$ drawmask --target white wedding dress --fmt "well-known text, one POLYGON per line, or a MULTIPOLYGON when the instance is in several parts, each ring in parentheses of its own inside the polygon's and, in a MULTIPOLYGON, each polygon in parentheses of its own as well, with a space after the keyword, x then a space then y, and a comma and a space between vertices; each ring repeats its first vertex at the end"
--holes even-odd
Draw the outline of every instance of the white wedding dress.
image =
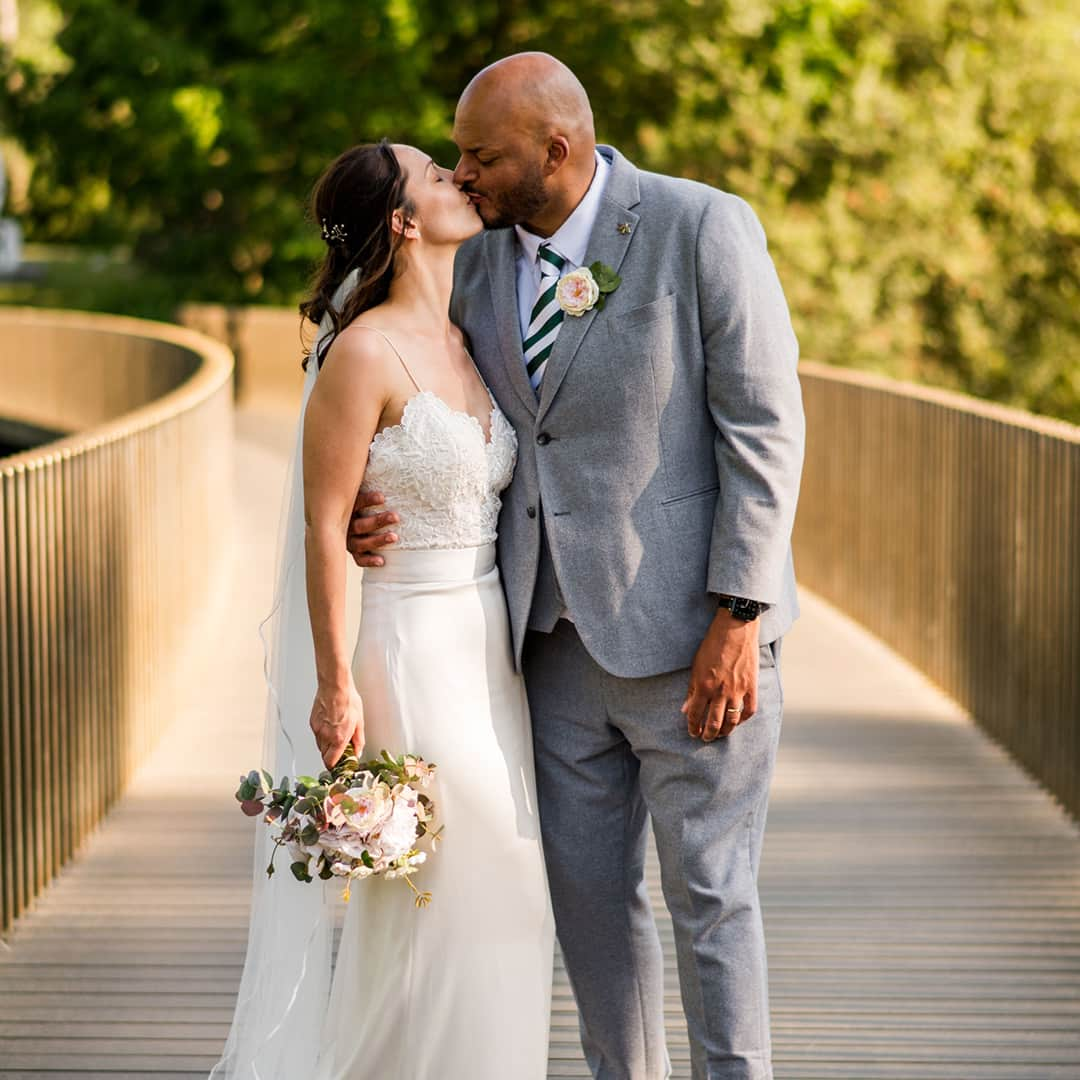
POLYGON ((397 543, 381 551, 386 565, 363 570, 360 628, 351 667, 364 705, 366 758, 382 751, 418 753, 439 767, 430 791, 445 831, 437 852, 416 872, 414 883, 434 896, 429 906, 418 910, 404 881, 377 878, 354 883, 346 909, 314 1080, 545 1080, 547 1064, 553 950, 553 925, 540 840, 527 701, 520 676, 513 669, 508 619, 494 552, 499 493, 510 481, 516 457, 516 436, 492 399, 489 441, 475 416, 458 411, 417 384, 400 423, 377 434, 371 445, 363 488, 379 490, 400 517, 397 543))

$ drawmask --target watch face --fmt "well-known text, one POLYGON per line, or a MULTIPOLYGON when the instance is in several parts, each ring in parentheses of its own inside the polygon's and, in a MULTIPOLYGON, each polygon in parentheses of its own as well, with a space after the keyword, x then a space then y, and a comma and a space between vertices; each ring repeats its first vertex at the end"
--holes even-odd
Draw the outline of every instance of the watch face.
POLYGON ((761 610, 761 605, 757 602, 752 600, 739 598, 733 598, 729 609, 733 615, 746 621, 749 621, 757 618, 761 610))

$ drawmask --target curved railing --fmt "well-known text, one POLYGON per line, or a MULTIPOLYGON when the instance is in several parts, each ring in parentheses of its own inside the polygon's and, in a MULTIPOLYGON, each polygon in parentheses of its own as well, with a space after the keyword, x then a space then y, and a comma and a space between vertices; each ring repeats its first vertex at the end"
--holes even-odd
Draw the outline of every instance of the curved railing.
POLYGON ((187 329, 130 319, 27 309, 0 309, 0 410, 7 418, 71 434, 55 442, 0 460, 0 931, 6 931, 99 821, 171 718, 167 703, 179 659, 221 577, 222 527, 231 513, 232 358, 227 348, 187 329))
MULTIPOLYGON (((1075 814, 1080 814, 1080 428, 953 394, 842 368, 804 362, 799 366, 807 415, 807 454, 794 538, 797 579, 865 625, 957 699, 989 733, 998 739, 1075 814)), ((273 399, 299 403, 301 385, 299 317, 294 310, 199 305, 184 309, 183 321, 228 343, 237 355, 239 395, 257 407, 273 399)))
POLYGON ((797 579, 859 621, 941 686, 1061 800, 1073 814, 1080 814, 1080 428, 955 394, 896 382, 883 377, 816 364, 802 364, 800 372, 807 415, 807 455, 795 531, 797 579))

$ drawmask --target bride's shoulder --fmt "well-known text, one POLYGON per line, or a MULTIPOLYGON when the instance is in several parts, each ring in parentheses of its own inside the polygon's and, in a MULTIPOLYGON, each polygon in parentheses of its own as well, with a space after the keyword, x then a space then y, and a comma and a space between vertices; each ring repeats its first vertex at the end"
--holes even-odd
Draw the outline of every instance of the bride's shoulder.
POLYGON ((326 386, 339 386, 361 384, 371 391, 384 382, 392 384, 397 380, 400 366, 394 346, 377 326, 366 322, 350 324, 337 335, 327 350, 318 379, 326 386))
POLYGON ((352 322, 336 335, 327 352, 326 364, 335 358, 339 364, 344 360, 367 367, 390 366, 389 362, 396 359, 396 351, 392 343, 392 334, 383 330, 376 319, 365 319, 352 322))

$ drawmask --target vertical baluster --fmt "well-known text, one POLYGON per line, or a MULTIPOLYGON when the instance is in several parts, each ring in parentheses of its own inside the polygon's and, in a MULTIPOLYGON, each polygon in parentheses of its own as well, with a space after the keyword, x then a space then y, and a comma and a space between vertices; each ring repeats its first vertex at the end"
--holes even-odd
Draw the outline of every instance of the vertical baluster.
POLYGON ((14 533, 10 521, 10 512, 14 501, 12 473, 4 469, 0 473, 0 786, 0 934, 6 934, 18 911, 17 892, 17 856, 19 849, 19 834, 16 816, 18 793, 17 711, 15 695, 15 649, 16 633, 14 533))

